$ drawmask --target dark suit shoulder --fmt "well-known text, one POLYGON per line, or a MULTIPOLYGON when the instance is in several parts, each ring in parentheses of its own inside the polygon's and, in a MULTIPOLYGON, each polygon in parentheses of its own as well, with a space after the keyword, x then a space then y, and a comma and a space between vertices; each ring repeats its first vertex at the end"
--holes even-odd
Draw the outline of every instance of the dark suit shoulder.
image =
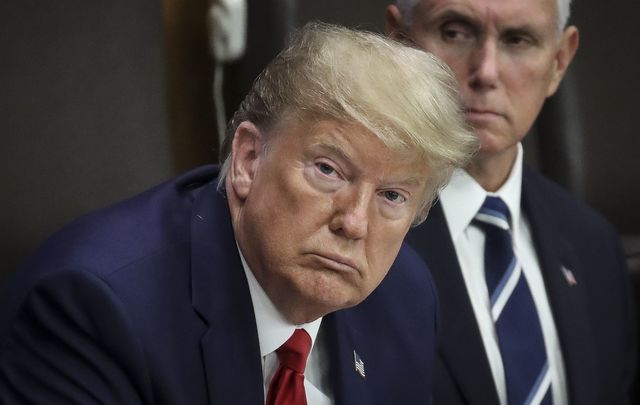
POLYGON ((71 268, 83 268, 104 275, 115 270, 168 245, 175 244, 188 239, 193 200, 201 188, 214 180, 217 173, 213 166, 204 166, 174 179, 156 186, 136 196, 79 218, 51 236, 25 263, 22 267, 37 268, 43 266, 49 269, 60 267, 71 268))
POLYGON ((592 342, 594 349, 584 347, 578 352, 579 345, 566 344, 563 348, 565 363, 569 377, 579 382, 569 385, 570 393, 576 398, 585 392, 577 387, 586 384, 597 392, 597 403, 624 403, 633 374, 636 339, 634 334, 632 308, 629 292, 629 283, 624 256, 617 233, 611 224, 592 208, 553 182, 529 168, 525 168, 523 179, 523 207, 530 222, 544 274, 561 341, 575 341, 580 338, 585 342, 592 342), (568 287, 560 272, 555 271, 554 262, 572 270, 577 282, 576 287, 568 287), (596 377, 586 377, 590 372, 598 373, 596 377), (590 361, 594 361, 595 366, 590 366, 590 361))
MULTIPOLYGON (((138 273, 148 270, 160 271, 169 267, 162 265, 187 253, 193 200, 200 189, 215 178, 217 171, 212 165, 191 171, 177 178, 154 187, 132 198, 81 217, 54 234, 22 264, 0 289, 0 325, 8 321, 14 314, 31 289, 38 283, 58 273, 79 272, 92 274, 106 281, 118 282, 113 275, 135 263, 138 273)), ((143 279, 144 275, 122 275, 127 278, 136 277, 143 279)))
POLYGON ((529 199, 541 202, 549 212, 553 212, 555 216, 562 219, 563 226, 577 227, 582 230, 586 227, 593 227, 607 230, 609 232, 614 232, 612 225, 598 212, 583 201, 552 180, 544 176, 531 167, 525 165, 523 173, 523 193, 525 196, 524 204, 529 199))
MULTIPOLYGON (((211 166, 197 169, 130 199, 82 217, 55 234, 29 258, 8 282, 0 296, 0 353, 3 369, 0 373, 0 402, 11 393, 30 393, 35 403, 51 403, 68 402, 55 396, 62 392, 73 403, 205 403, 206 393, 199 342, 206 328, 202 320, 193 309, 191 299, 191 230, 196 207, 213 211, 213 207, 202 203, 205 196, 215 196, 217 170, 211 166), (36 381, 19 381, 12 391, 3 385, 3 378, 19 369, 37 369, 36 381), (60 373, 49 369, 46 364, 59 368, 60 373), (32 347, 43 348, 39 353, 31 352, 32 347), (64 382, 63 375, 78 380, 64 382), (88 393, 94 395, 95 402, 85 397, 88 393), (47 388, 55 384, 55 392, 47 388), (164 400, 154 401, 153 395, 164 400)), ((225 201, 221 198, 220 207, 225 208, 225 201)), ((207 233, 215 233, 212 225, 207 233)))

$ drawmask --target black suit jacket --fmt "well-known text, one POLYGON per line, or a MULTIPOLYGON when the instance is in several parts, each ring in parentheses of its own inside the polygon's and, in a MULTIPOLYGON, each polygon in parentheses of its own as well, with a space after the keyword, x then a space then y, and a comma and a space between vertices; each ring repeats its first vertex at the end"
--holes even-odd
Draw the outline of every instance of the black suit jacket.
MULTIPOLYGON (((79 220, 52 237, 16 274, 0 294, 0 403, 5 404, 208 404, 264 404, 259 344, 250 294, 233 235, 228 206, 224 193, 216 190, 217 169, 205 166, 132 199, 79 220)), ((327 343, 333 392, 336 404, 421 404, 430 403, 432 361, 435 350, 436 300, 433 283, 419 256, 404 246, 388 275, 376 291, 359 306, 328 315, 324 318, 319 332, 327 343), (363 360, 366 376, 362 377, 355 369, 354 352, 363 360)))
MULTIPOLYGON (((629 387, 633 377, 635 358, 635 338, 626 267, 619 241, 614 229, 600 216, 556 185, 525 166, 523 177, 521 205, 530 222, 534 242, 557 330, 566 370, 569 402, 576 405, 627 404, 629 387), (563 266, 572 271, 578 284, 570 286, 562 272, 563 266)), ((490 405, 499 403, 489 365, 442 208, 436 203, 424 224, 410 231, 406 241, 418 251, 430 268, 438 289, 441 305, 441 333, 439 350, 437 354, 434 385, 434 403, 446 405, 490 405)))

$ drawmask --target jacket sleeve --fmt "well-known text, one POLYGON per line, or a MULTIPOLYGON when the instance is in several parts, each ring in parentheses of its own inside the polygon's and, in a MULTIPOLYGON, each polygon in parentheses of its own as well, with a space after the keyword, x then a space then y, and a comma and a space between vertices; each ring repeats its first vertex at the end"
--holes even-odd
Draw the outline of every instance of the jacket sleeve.
POLYGON ((92 274, 80 271, 63 271, 43 278, 35 284, 0 337, 0 404, 51 404, 55 403, 76 404, 137 404, 152 403, 148 374, 145 369, 143 352, 135 338, 123 304, 104 281, 92 274))

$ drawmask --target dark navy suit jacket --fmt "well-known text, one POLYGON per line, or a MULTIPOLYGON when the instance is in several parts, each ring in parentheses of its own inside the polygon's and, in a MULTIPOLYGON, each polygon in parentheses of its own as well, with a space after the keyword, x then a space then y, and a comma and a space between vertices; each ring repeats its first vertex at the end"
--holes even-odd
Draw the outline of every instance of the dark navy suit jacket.
MULTIPOLYGON (((616 233, 609 224, 592 210, 556 185, 525 166, 523 177, 521 205, 531 225, 534 242, 557 330, 566 370, 569 402, 576 405, 627 404, 629 387, 634 373, 635 351, 635 339, 625 262, 616 233), (563 272, 562 267, 571 270, 578 284, 570 285, 563 272)), ((409 232, 407 242, 414 247, 428 264, 437 286, 441 305, 441 343, 436 358, 434 389, 434 403, 446 405, 493 405, 499 402, 489 365, 442 208, 436 203, 425 223, 409 232)))
MULTIPOLYGON (((235 244, 225 193, 216 190, 216 168, 203 167, 118 205, 80 219, 52 237, 15 275, 0 295, 0 403, 5 404, 255 404, 264 404, 260 353, 254 315, 248 287, 235 244)), ((359 306, 325 316, 319 333, 327 343, 332 387, 336 404, 430 404, 433 356, 435 351, 436 299, 432 281, 419 256, 404 246, 391 270, 378 289, 359 306), (355 370, 354 352, 364 362, 365 378, 355 370)))

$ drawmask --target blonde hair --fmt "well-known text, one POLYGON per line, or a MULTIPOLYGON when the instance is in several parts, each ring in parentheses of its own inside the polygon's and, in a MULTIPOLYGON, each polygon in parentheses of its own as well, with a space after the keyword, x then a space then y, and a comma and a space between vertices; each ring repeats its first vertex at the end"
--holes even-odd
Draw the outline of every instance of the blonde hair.
POLYGON ((414 224, 423 221, 437 193, 448 181, 454 169, 465 166, 478 147, 476 138, 465 124, 454 78, 448 67, 432 55, 399 43, 377 34, 321 23, 309 23, 293 35, 288 47, 279 54, 258 77, 228 126, 225 146, 227 157, 220 174, 220 186, 228 173, 231 157, 228 151, 235 131, 241 122, 250 121, 265 133, 286 116, 303 121, 327 119, 361 124, 392 150, 421 158, 430 168, 429 187, 424 197, 423 206, 414 224))

